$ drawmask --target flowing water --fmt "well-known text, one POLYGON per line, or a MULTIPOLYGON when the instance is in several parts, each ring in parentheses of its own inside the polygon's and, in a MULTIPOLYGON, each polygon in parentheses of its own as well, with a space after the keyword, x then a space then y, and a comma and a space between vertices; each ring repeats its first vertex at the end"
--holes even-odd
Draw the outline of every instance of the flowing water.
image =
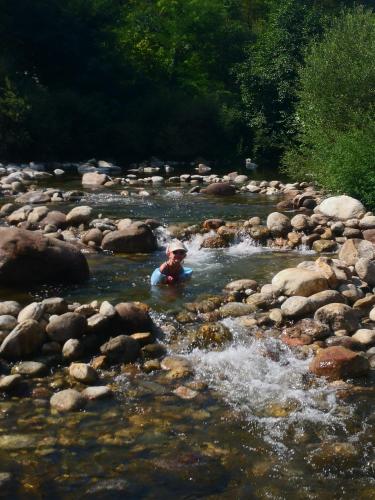
MULTIPOLYGON (((191 352, 185 348, 184 331, 163 339, 171 353, 184 355, 193 362, 196 372, 191 388, 200 388, 198 396, 189 400, 181 399, 173 392, 181 382, 168 379, 164 372, 145 374, 136 366, 127 366, 121 374, 108 372, 103 375, 103 383, 111 383, 117 391, 114 400, 93 403, 82 413, 61 416, 50 412, 47 394, 67 386, 67 381, 58 372, 38 382, 39 390, 32 396, 0 400, 0 471, 13 473, 14 497, 47 498, 185 498, 292 499, 375 498, 374 415, 374 380, 354 386, 338 387, 308 375, 309 358, 298 356, 276 338, 270 329, 260 336, 252 333, 236 319, 225 319, 225 323, 233 334, 233 341, 220 351, 195 350, 191 352)), ((200 249, 202 235, 195 235, 187 244, 189 252, 185 264, 194 269, 193 281, 181 287, 152 290, 149 285, 150 273, 165 257, 165 246, 170 238, 166 225, 180 223, 194 224, 213 217, 229 220, 247 219, 258 214, 263 219, 273 210, 278 198, 246 194, 223 200, 188 194, 186 189, 162 188, 150 197, 123 197, 117 192, 88 193, 85 201, 104 217, 143 219, 156 218, 165 225, 158 230, 159 250, 152 255, 88 255, 92 276, 89 283, 75 287, 45 287, 16 294, 19 300, 39 299, 49 295, 62 295, 71 301, 87 302, 95 299, 117 301, 139 300, 151 304, 155 323, 173 323, 172 314, 180 310, 183 304, 203 296, 220 293, 224 285, 234 279, 251 278, 265 284, 279 270, 313 257, 309 251, 277 252, 258 246, 248 238, 241 238, 227 249, 200 249)), ((1 290, 1 299, 13 297, 15 292, 1 290)))

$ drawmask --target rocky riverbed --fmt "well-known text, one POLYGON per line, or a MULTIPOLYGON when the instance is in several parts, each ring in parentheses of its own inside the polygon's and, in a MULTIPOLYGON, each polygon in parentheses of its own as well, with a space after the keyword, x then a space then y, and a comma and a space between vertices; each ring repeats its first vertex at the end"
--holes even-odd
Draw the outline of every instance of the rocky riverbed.
POLYGON ((0 210, 0 348, 2 432, 0 436, 0 452, 4 462, 0 483, 22 495, 44 495, 53 491, 62 496, 129 495, 150 499, 168 493, 175 498, 191 490, 195 496, 275 498, 329 496, 340 480, 345 496, 371 497, 375 490, 371 480, 374 465, 371 405, 375 403, 374 382, 375 356, 375 216, 358 201, 346 196, 328 196, 309 184, 251 180, 245 173, 212 174, 206 165, 199 165, 196 173, 161 172, 159 166, 139 166, 126 174, 106 161, 75 165, 74 182, 60 183, 68 173, 64 165, 48 172, 39 165, 0 167, 0 189, 4 198, 0 210), (195 275, 190 286, 149 292, 148 277, 161 258, 167 241, 177 237, 185 242, 195 275), (98 260, 106 266, 108 295, 116 289, 114 269, 118 266, 129 279, 121 280, 115 300, 101 292, 101 276, 93 262, 98 260), (118 206, 131 206, 132 217, 122 217, 118 206), (87 288, 88 300, 76 299, 87 288), (83 468, 80 474, 73 465, 77 459, 83 468), (43 464, 49 472, 34 470, 43 464), (93 449, 95 464, 89 457, 93 449))

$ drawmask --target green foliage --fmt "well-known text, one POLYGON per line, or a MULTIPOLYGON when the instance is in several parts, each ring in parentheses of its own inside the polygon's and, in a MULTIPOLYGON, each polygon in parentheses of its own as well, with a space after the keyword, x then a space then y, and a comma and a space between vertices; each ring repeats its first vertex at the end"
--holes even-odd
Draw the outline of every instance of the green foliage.
POLYGON ((300 81, 299 102, 296 112, 296 122, 299 126, 298 142, 285 156, 284 161, 287 171, 294 176, 314 178, 322 185, 335 192, 343 192, 358 197, 374 208, 375 176, 375 68, 373 63, 375 51, 375 14, 370 10, 356 8, 342 14, 327 31, 321 41, 312 45, 307 54, 304 67, 300 70, 300 81))
POLYGON ((9 78, 5 78, 3 85, 0 89, 0 154, 5 154, 9 151, 12 152, 16 151, 20 143, 25 144, 28 142, 29 138, 27 131, 24 126, 30 108, 26 100, 18 94, 15 88, 10 81, 9 78))
POLYGON ((313 0, 302 2, 298 0, 286 0, 282 2, 275 2, 272 7, 268 22, 259 36, 255 44, 249 46, 246 52, 246 60, 237 69, 237 76, 240 86, 246 121, 253 131, 254 139, 253 154, 269 160, 275 160, 289 143, 295 132, 294 122, 292 118, 294 106, 296 101, 296 82, 299 65, 302 64, 304 47, 322 30, 322 13, 313 0))

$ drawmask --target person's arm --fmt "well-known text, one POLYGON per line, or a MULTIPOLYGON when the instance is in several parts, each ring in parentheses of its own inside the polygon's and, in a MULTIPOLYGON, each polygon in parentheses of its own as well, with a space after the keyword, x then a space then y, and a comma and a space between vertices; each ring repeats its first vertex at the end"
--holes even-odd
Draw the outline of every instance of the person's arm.
POLYGON ((167 271, 166 273, 168 267, 168 263, 166 262, 164 262, 159 268, 159 270, 162 274, 167 275, 167 271))

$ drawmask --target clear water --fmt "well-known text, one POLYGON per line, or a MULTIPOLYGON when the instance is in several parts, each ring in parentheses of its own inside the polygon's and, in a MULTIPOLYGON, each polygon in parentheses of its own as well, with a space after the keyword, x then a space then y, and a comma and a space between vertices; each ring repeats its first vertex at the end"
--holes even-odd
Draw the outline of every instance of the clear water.
MULTIPOLYGON (((374 379, 341 389, 308 376, 309 358, 298 357, 269 332, 258 333, 242 326, 239 320, 224 321, 232 332, 234 340, 219 351, 185 350, 184 329, 176 337, 163 339, 170 352, 188 357, 196 369, 195 381, 205 382, 208 387, 191 400, 182 400, 172 392, 183 382, 168 379, 163 372, 144 374, 138 366, 125 368, 123 373, 103 372, 102 383, 112 384, 116 392, 115 399, 91 404, 84 412, 62 416, 51 413, 46 396, 13 398, 0 401, 0 470, 13 473, 13 496, 21 498, 141 498, 150 499, 241 498, 290 499, 375 498, 374 415, 375 406, 374 379)), ((313 257, 307 252, 274 252, 256 245, 249 239, 238 240, 228 249, 200 249, 201 236, 195 236, 187 244, 189 252, 185 264, 194 269, 194 277, 190 283, 177 288, 150 289, 149 282, 150 273, 164 258, 164 249, 169 237, 167 230, 162 228, 158 236, 160 249, 152 255, 88 255, 92 276, 89 282, 78 287, 48 288, 18 292, 1 290, 2 298, 16 297, 25 300, 59 294, 71 300, 85 302, 95 299, 117 301, 140 300, 150 303, 156 323, 171 322, 170 313, 180 310, 183 304, 201 296, 219 293, 228 281, 241 278, 253 278, 263 285, 276 271, 313 257)), ((265 219, 278 199, 244 194, 223 201, 188 195, 185 190, 161 188, 156 195, 146 198, 124 198, 117 193, 88 193, 86 201, 104 216, 139 219, 156 218, 166 225, 180 222, 197 223, 213 216, 235 221, 257 215, 265 219)), ((37 382, 41 390, 52 392, 72 384, 57 373, 37 382)))

